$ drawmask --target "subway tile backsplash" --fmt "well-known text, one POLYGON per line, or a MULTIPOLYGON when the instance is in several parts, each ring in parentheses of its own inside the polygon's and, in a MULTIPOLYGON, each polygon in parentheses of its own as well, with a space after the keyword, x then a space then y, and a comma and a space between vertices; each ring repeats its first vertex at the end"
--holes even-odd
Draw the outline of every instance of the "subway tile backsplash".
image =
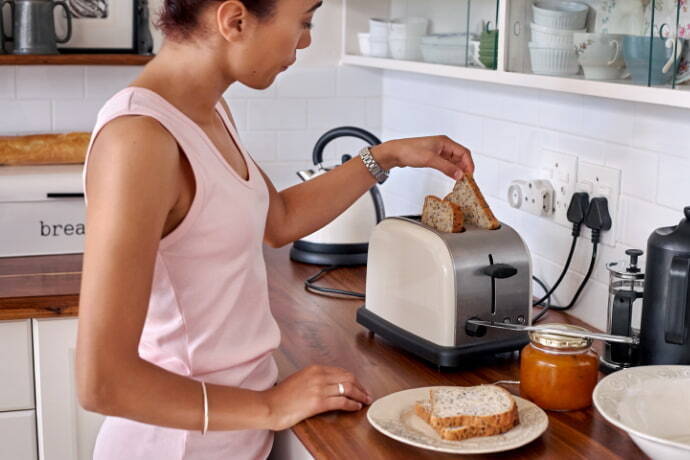
MULTIPOLYGON (((648 235, 656 227, 678 223, 683 205, 690 205, 690 145, 685 134, 690 123, 690 110, 624 102, 583 96, 390 71, 345 66, 331 67, 295 67, 282 74, 269 90, 259 91, 235 84, 226 94, 245 146, 280 190, 298 182, 296 171, 310 166, 312 149, 319 136, 332 127, 350 124, 366 128, 385 140, 402 137, 445 134, 472 149, 477 169, 476 178, 499 219, 517 228, 531 249, 534 273, 549 283, 554 282, 566 257, 570 241, 570 229, 510 208, 505 198, 511 179, 540 177, 543 147, 579 156, 579 160, 621 169, 621 195, 618 210, 613 210, 618 240, 615 247, 601 246, 598 265, 579 305, 571 312, 600 328, 605 327, 608 276, 604 263, 623 257, 626 247, 645 248, 648 235)), ((123 66, 14 67, 0 67, 0 135, 91 130, 98 110, 108 97, 132 81, 142 68, 123 66)), ((425 194, 444 195, 453 181, 434 171, 406 168, 392 171, 391 179, 382 187, 387 215, 418 214, 425 194)), ((557 303, 567 303, 587 269, 591 245, 583 238, 578 245, 571 270, 557 296, 557 303)), ((331 143, 325 154, 326 164, 338 161, 343 153, 355 154, 363 142, 353 139, 339 139, 331 143)))
MULTIPOLYGON (((384 139, 403 136, 446 134, 472 149, 477 169, 476 178, 498 218, 517 229, 530 247, 534 262, 533 271, 550 285, 555 281, 565 261, 571 240, 570 228, 509 208, 506 197, 510 180, 541 177, 541 149, 547 148, 578 156, 579 160, 621 169, 621 193, 619 209, 612 211, 617 229, 616 247, 600 246, 598 261, 592 279, 572 313, 600 328, 605 328, 608 274, 604 264, 624 257, 625 248, 636 247, 645 250, 647 237, 656 227, 674 225, 682 218, 682 208, 690 204, 690 143, 684 140, 682 127, 690 124, 690 110, 671 108, 553 92, 509 87, 391 71, 384 71, 383 78, 382 130, 384 139), (461 125, 447 132, 448 118, 456 120, 461 125)), ((404 175, 395 174, 383 188, 386 204, 402 214, 420 212, 424 194, 451 182, 429 171, 413 170, 404 175), (410 182, 427 185, 410 187, 410 182)), ((568 302, 586 273, 591 253, 591 242, 581 237, 570 271, 555 300, 560 304, 568 302)))

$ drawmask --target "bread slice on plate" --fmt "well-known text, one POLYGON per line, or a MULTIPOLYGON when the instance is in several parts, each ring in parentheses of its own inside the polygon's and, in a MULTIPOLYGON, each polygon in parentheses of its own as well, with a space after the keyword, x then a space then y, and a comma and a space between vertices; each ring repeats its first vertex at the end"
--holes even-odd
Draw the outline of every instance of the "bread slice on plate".
POLYGON ((462 211, 458 205, 449 201, 441 199, 433 195, 425 196, 425 198, 421 220, 424 224, 432 227, 442 232, 456 233, 464 230, 464 217, 462 211))
POLYGON ((447 195, 444 199, 452 202, 458 205, 463 211, 466 223, 472 224, 480 228, 493 230, 499 228, 500 224, 493 214, 479 188, 473 178, 471 174, 466 173, 461 179, 457 181, 451 193, 447 195))
POLYGON ((507 431, 519 424, 517 405, 511 394, 503 388, 493 385, 482 385, 473 387, 431 388, 429 401, 419 401, 415 406, 415 413, 432 426, 442 439, 458 441, 473 437, 498 435, 507 431))

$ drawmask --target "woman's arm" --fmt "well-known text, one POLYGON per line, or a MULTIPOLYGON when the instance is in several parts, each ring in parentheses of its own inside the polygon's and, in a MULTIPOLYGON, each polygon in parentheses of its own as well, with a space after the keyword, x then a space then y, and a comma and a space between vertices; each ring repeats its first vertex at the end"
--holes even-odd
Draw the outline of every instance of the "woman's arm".
MULTIPOLYGON (((77 351, 77 384, 80 403, 88 410, 162 426, 200 431, 203 419, 203 398, 200 383, 167 371, 138 357, 138 346, 147 311, 157 250, 169 212, 174 207, 181 189, 180 156, 175 139, 156 121, 145 117, 123 117, 108 124, 98 136, 89 160, 87 188, 88 192, 87 228, 80 299, 80 312, 77 351)), ((352 375, 341 369, 314 367, 298 372, 272 390, 260 392, 218 385, 208 385, 210 416, 209 430, 252 429, 282 429, 316 413, 334 409, 357 410, 368 397, 352 375), (337 396, 337 387, 337 383, 345 383, 346 396, 337 396), (299 394, 290 394, 293 388, 301 388, 299 394)))
MULTIPOLYGON (((376 182, 361 159, 357 156, 328 172, 313 179, 278 192, 264 173, 271 197, 264 240, 273 247, 279 247, 294 241, 323 227, 337 217, 373 186, 376 182)), ((372 155, 383 169, 408 166, 434 168, 455 179, 459 179, 464 172, 473 173, 474 167, 469 150, 445 136, 392 140, 370 148, 372 155)))

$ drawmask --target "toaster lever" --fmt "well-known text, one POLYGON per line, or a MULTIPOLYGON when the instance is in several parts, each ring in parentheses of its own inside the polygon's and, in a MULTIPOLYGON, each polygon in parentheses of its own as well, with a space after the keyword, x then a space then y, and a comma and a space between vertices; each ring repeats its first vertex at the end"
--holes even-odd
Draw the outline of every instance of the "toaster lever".
POLYGON ((483 269, 483 273, 492 278, 505 279, 514 276, 519 271, 511 265, 507 264, 500 264, 492 264, 487 266, 483 269))

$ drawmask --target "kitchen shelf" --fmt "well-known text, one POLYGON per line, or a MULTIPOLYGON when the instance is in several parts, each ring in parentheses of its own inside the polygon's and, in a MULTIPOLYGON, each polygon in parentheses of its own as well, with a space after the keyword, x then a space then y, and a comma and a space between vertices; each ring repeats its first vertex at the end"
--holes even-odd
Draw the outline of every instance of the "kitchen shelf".
POLYGON ((498 70, 490 70, 478 68, 435 64, 413 61, 405 61, 386 58, 378 58, 355 55, 344 55, 341 59, 341 64, 352 65, 418 73, 436 76, 530 88, 556 91, 628 101, 656 104, 685 108, 690 108, 690 87, 682 86, 674 89, 659 87, 651 87, 613 82, 587 80, 580 78, 555 77, 498 70))
POLYGON ((68 54, 46 55, 24 55, 0 54, 0 65, 143 65, 149 62, 155 56, 151 55, 123 54, 68 54))
POLYGON ((498 28, 497 66, 495 70, 470 67, 436 64, 418 61, 409 61, 359 55, 357 33, 368 30, 368 19, 373 17, 386 18, 417 16, 428 17, 434 25, 439 24, 445 29, 436 32, 447 32, 456 17, 457 26, 476 31, 475 25, 479 18, 491 19, 487 7, 494 5, 493 0, 476 1, 470 4, 465 16, 452 9, 459 2, 451 0, 344 0, 342 46, 340 64, 351 65, 415 73, 463 80, 476 81, 512 86, 537 89, 641 103, 653 104, 690 109, 690 85, 678 85, 650 86, 633 84, 630 80, 606 81, 587 80, 582 76, 546 76, 532 73, 527 50, 527 35, 524 31, 531 18, 530 8, 533 0, 504 0, 498 2, 496 21, 498 28), (475 12, 479 8, 480 16, 470 14, 470 5, 475 12), (469 23, 464 22, 469 17, 469 23))

